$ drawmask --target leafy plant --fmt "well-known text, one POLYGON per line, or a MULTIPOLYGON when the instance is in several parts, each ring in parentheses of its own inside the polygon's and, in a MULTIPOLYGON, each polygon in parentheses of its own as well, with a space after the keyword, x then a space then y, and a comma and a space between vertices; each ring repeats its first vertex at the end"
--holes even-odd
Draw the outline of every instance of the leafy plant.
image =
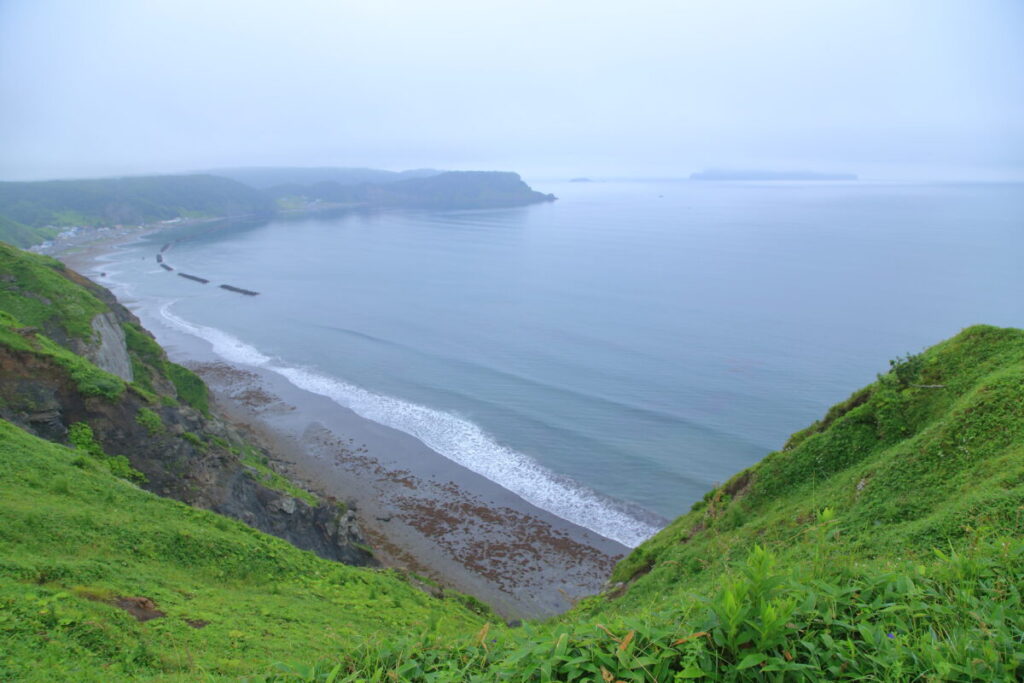
POLYGON ((136 416, 136 422, 145 428, 147 432, 150 436, 155 436, 165 432, 165 427, 162 420, 159 415, 150 409, 145 407, 140 407, 136 416))
POLYGON ((122 479, 139 483, 144 483, 148 480, 143 473, 132 467, 127 457, 120 455, 111 456, 106 454, 101 446, 95 439, 93 431, 86 423, 77 422, 70 425, 68 433, 68 440, 76 449, 95 461, 102 463, 111 474, 122 479))

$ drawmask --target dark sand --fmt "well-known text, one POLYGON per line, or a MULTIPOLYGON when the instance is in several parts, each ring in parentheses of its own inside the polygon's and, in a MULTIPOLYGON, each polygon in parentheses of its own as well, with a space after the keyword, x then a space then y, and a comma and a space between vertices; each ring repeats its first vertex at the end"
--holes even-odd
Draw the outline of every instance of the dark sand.
MULTIPOLYGON (((616 560, 629 549, 529 504, 502 487, 450 461, 410 435, 362 418, 330 399, 295 387, 281 375, 265 368, 230 364, 192 343, 182 344, 163 339, 160 328, 143 321, 168 346, 172 359, 195 369, 209 384, 219 411, 271 452, 280 470, 317 493, 342 499, 354 507, 378 558, 387 566, 402 567, 435 580, 446 587, 475 596, 507 618, 538 618, 563 612, 578 599, 601 590, 616 560)), ((103 284, 101 258, 117 245, 107 242, 60 256, 70 266, 103 284)))

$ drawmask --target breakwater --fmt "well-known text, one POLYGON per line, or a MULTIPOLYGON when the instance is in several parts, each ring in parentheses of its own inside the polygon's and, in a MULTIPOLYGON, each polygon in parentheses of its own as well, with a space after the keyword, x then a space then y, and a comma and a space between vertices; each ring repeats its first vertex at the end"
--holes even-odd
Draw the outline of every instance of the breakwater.
POLYGON ((228 284, 221 284, 220 288, 231 291, 250 296, 255 296, 259 294, 258 292, 236 287, 228 284))
MULTIPOLYGON (((158 264, 166 271, 173 271, 176 270, 164 261, 163 254, 174 242, 164 244, 160 251, 155 257, 158 264)), ((260 293, 254 291, 238 287, 228 284, 220 284, 220 288, 230 291, 248 296, 256 296, 260 293)), ((181 272, 176 273, 181 277, 204 284, 208 284, 211 280, 198 276, 181 272)))

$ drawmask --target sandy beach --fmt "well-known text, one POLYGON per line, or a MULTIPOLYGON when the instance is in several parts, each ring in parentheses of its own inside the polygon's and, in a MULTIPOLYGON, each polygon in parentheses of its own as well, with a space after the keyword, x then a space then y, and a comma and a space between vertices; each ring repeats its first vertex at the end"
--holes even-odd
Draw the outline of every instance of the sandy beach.
MULTIPOLYGON (((329 398, 301 389, 270 369, 224 362, 200 341, 165 338, 160 328, 143 317, 142 321, 167 348, 172 359, 197 371, 210 386, 218 410, 272 455, 276 467, 314 492, 342 500, 354 508, 378 558, 387 566, 405 569, 482 600, 507 619, 538 618, 563 612, 578 599, 601 590, 615 562, 629 548, 533 506, 497 484, 452 462, 410 435, 362 418, 329 398)), ((104 285, 104 259, 123 242, 137 240, 143 233, 138 230, 55 254, 73 268, 104 285)), ((121 302, 140 314, 139 302, 121 302)))

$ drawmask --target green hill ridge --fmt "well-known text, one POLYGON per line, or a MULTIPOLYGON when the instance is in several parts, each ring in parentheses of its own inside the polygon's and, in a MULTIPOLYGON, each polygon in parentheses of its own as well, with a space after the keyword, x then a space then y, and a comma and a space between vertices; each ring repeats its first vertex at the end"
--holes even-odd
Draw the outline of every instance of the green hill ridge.
POLYGON ((247 215, 268 215, 274 211, 273 202, 257 190, 232 180, 209 175, 188 175, 24 182, 0 182, 0 238, 20 246, 27 246, 53 234, 53 229, 65 226, 110 226, 122 224, 135 225, 184 217, 205 218, 247 215))
POLYGON ((309 500, 207 412, 201 379, 174 376, 162 348, 103 290, 54 262, 0 245, 0 414, 0 505, 0 680, 610 681, 753 680, 1021 680, 1024 671, 1024 331, 976 325, 917 355, 893 360, 890 369, 756 465, 730 479, 619 563, 605 591, 549 622, 507 627, 470 598, 432 598, 416 577, 329 561, 210 510, 234 514, 250 500, 221 500, 219 488, 195 492, 190 468, 223 461, 221 477, 299 507, 308 516, 332 509, 327 501, 309 500), (96 344, 96 316, 114 316, 124 330, 131 380, 109 373, 87 357, 96 344))
POLYGON ((224 176, 210 174, 172 175, 49 181, 0 182, 0 240, 23 248, 38 244, 69 227, 137 226, 178 219, 267 218, 279 214, 343 208, 398 208, 469 209, 511 207, 555 200, 555 196, 534 191, 515 173, 417 170, 398 173, 368 169, 322 168, 224 169, 224 176))

